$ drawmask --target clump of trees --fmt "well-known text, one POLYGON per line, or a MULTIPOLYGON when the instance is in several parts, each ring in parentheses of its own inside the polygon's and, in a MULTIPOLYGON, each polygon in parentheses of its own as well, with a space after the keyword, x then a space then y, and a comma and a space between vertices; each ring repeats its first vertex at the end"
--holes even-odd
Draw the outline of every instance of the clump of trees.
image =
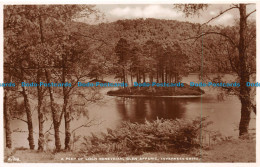
POLYGON ((115 47, 115 53, 117 60, 114 64, 116 75, 122 82, 130 82, 132 86, 134 81, 139 82, 160 82, 165 83, 175 82, 175 83, 179 82, 182 76, 188 74, 189 70, 189 58, 180 46, 178 41, 171 45, 163 46, 161 43, 150 40, 146 41, 144 44, 140 44, 129 41, 124 38, 120 38, 115 47), (131 81, 127 81, 130 76, 131 81))
MULTIPOLYGON (((60 126, 63 118, 64 119, 65 129, 65 149, 70 150, 71 138, 71 132, 73 131, 70 126, 71 120, 81 115, 86 116, 88 101, 92 102, 101 98, 100 94, 95 90, 91 89, 84 93, 76 87, 78 81, 83 81, 87 78, 89 70, 86 65, 90 60, 86 55, 92 53, 91 49, 85 43, 89 38, 79 34, 74 34, 78 31, 73 26, 74 19, 80 17, 86 17, 90 15, 98 15, 98 11, 91 5, 10 5, 4 7, 4 64, 5 82, 25 82, 29 83, 34 82, 38 83, 42 82, 71 83, 71 87, 64 86, 59 88, 47 87, 42 87, 32 88, 22 87, 17 83, 15 88, 5 88, 4 100, 5 138, 6 147, 12 148, 11 128, 10 123, 12 119, 17 119, 26 123, 28 128, 28 140, 30 149, 35 149, 35 142, 34 144, 35 132, 34 121, 32 116, 34 103, 37 101, 38 126, 38 150, 44 150, 45 134, 50 132, 53 128, 55 143, 55 151, 61 151, 60 126), (52 122, 50 129, 45 132, 44 121, 45 123, 50 115, 52 122), (23 104, 20 108, 15 110, 13 105, 17 105, 12 101, 18 101, 18 104, 23 104), (63 104, 59 103, 62 98, 63 104)), ((88 122, 85 126, 89 126, 88 122)))

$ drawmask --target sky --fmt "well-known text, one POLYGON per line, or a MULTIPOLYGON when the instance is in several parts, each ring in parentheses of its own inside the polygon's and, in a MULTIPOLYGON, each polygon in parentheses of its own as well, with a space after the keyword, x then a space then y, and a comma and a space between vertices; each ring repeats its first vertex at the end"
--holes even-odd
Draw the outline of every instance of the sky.
MULTIPOLYGON (((105 5, 96 5, 96 8, 104 14, 104 18, 92 23, 109 22, 125 19, 148 18, 165 19, 169 20, 188 21, 194 23, 203 23, 207 21, 211 18, 217 15, 222 11, 227 9, 232 5, 226 4, 212 4, 204 11, 202 11, 200 17, 196 16, 189 17, 185 17, 184 13, 181 12, 174 8, 172 4, 143 4, 145 5, 139 4, 111 4, 105 5)), ((210 24, 215 25, 233 26, 234 21, 239 19, 239 12, 236 8, 227 12, 210 23, 210 24)), ((249 13, 255 9, 255 5, 253 4, 247 6, 247 12, 249 13)), ((253 13, 255 14, 250 15, 250 19, 255 19, 257 14, 253 13)))

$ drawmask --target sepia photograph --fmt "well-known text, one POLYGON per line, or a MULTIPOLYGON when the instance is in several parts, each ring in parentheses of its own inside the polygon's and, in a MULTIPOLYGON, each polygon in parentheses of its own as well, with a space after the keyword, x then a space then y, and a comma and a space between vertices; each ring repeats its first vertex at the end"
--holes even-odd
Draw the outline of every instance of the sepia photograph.
POLYGON ((38 4, 3 4, 3 67, 2 82, 0 86, 3 91, 3 144, 4 154, 2 158, 5 164, 24 163, 242 163, 256 163, 256 102, 256 90, 260 85, 256 78, 256 8, 256 3, 236 3, 214 4, 210 3, 162 4, 155 4, 38 4))

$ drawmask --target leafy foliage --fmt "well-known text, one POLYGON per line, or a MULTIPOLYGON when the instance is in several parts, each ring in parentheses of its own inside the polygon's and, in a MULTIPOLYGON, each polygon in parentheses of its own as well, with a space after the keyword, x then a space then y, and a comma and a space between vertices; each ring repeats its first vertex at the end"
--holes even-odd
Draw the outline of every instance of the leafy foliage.
POLYGON ((84 137, 83 147, 82 151, 91 154, 102 153, 100 154, 109 153, 116 153, 121 155, 138 154, 142 154, 143 152, 164 151, 176 153, 181 153, 188 152, 195 148, 201 147, 200 136, 204 129, 212 123, 203 118, 198 118, 191 121, 180 120, 178 119, 174 120, 170 120, 158 119, 154 121, 150 122, 146 121, 144 124, 124 122, 121 126, 114 130, 107 128, 107 133, 102 133, 98 135, 92 133, 92 136, 88 137, 84 137))

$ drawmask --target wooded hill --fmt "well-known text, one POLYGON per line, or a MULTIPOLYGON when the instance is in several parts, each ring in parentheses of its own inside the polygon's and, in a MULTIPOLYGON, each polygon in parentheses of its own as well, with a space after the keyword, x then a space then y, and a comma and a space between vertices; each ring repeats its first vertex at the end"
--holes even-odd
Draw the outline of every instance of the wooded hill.
MULTIPOLYGON (((113 66, 116 62, 122 64, 131 66, 131 63, 123 63, 122 56, 120 61, 116 49, 117 45, 121 38, 125 40, 126 46, 121 49, 125 51, 124 55, 129 54, 137 54, 140 59, 141 65, 148 70, 144 73, 154 72, 154 69, 149 69, 156 63, 150 58, 154 58, 154 61, 159 61, 160 58, 164 60, 161 65, 167 68, 166 62, 170 62, 178 64, 175 68, 175 70, 179 69, 179 75, 184 75, 190 72, 201 72, 203 66, 203 73, 212 73, 216 72, 231 73, 233 72, 230 66, 230 59, 236 59, 235 53, 231 53, 233 49, 227 42, 225 39, 218 34, 214 34, 196 39, 191 39, 191 37, 196 37, 203 32, 220 32, 224 34, 228 34, 235 38, 238 31, 237 27, 204 26, 200 29, 200 24, 196 24, 187 22, 182 22, 174 20, 169 20, 153 19, 149 19, 120 20, 110 23, 103 23, 96 25, 90 25, 78 22, 74 22, 72 26, 75 28, 75 33, 87 36, 91 39, 88 44, 95 48, 99 48, 94 52, 99 52, 101 57, 96 59, 101 59, 93 62, 95 64, 99 61, 108 63, 104 66, 101 62, 100 68, 93 65, 93 77, 103 75, 109 67, 105 68, 107 66, 113 66), (170 56, 171 54, 169 50, 176 51, 176 46, 182 54, 182 56, 177 57, 173 60, 169 60, 167 57, 167 52, 170 56), (156 51, 162 56, 152 56, 156 51), (228 54, 232 57, 229 59, 228 54)), ((252 57, 252 68, 255 63, 254 57, 252 57)), ((251 23, 253 32, 255 23, 251 23)), ((131 67, 126 67, 129 71, 131 67)), ((119 78, 123 75, 122 73, 119 78)))

